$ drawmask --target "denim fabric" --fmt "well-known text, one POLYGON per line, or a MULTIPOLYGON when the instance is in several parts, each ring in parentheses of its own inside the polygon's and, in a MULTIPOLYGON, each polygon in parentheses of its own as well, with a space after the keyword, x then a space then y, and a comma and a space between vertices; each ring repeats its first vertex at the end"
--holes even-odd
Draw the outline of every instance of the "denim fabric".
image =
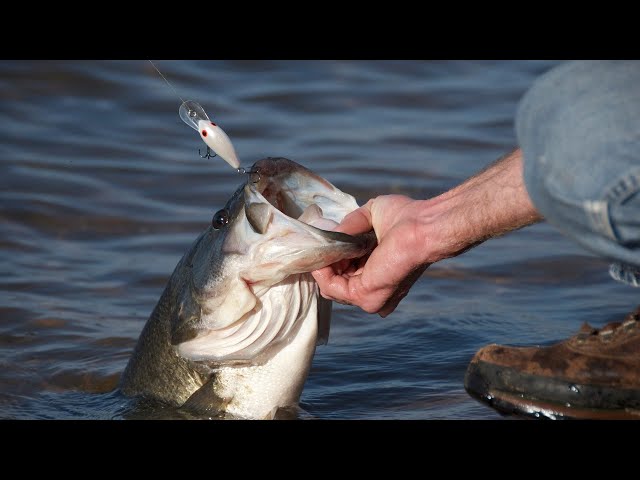
POLYGON ((589 250, 614 262, 609 270, 613 278, 640 287, 640 61, 576 61, 562 64, 539 77, 519 104, 516 120, 516 132, 524 157, 524 173, 527 190, 535 206, 549 222, 589 250))

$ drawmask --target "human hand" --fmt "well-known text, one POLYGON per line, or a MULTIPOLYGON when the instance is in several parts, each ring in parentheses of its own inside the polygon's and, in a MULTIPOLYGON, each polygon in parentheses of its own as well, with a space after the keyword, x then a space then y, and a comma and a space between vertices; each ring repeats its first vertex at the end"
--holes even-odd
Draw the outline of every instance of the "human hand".
POLYGON ((313 272, 323 297, 342 303, 356 305, 366 311, 385 317, 390 314, 429 265, 438 261, 458 255, 488 239, 542 220, 542 215, 536 209, 527 192, 524 181, 522 150, 516 149, 455 188, 436 197, 425 200, 416 200, 400 195, 383 195, 371 200, 345 217, 335 230, 349 234, 359 234, 374 230, 379 244, 369 255, 356 260, 345 260, 313 272))
POLYGON ((400 195, 384 195, 371 200, 363 206, 347 215, 334 230, 352 235, 374 231, 378 241, 377 247, 367 256, 353 260, 345 260, 311 273, 318 283, 323 297, 340 303, 356 305, 369 313, 378 313, 381 317, 385 317, 394 311, 399 303, 430 263, 424 263, 422 252, 416 251, 424 242, 419 224, 418 206, 423 202, 400 195))

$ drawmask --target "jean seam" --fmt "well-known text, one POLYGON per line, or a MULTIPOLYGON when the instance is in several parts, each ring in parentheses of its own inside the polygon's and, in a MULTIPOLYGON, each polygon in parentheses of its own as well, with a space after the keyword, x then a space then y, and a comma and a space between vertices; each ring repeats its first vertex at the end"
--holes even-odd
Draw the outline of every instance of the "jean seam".
POLYGON ((604 197, 606 201, 613 205, 619 205, 632 196, 640 191, 640 168, 633 169, 604 188, 604 197))
POLYGON ((620 242, 621 240, 611 220, 610 207, 619 205, 632 196, 640 191, 640 168, 636 168, 627 173, 623 176, 610 183, 603 191, 603 199, 599 200, 592 200, 574 201, 559 193, 548 183, 545 187, 547 191, 555 200, 583 211, 590 227, 601 234, 616 242, 620 242))
POLYGON ((614 230, 610 220, 609 209, 609 202, 602 200, 586 200, 582 202, 583 209, 590 223, 592 228, 611 239, 617 242, 619 240, 614 230))
POLYGON ((613 241, 618 242, 619 240, 610 222, 609 205, 607 201, 603 200, 592 200, 574 201, 563 195, 545 181, 545 188, 549 196, 558 201, 577 210, 584 212, 585 218, 589 223, 589 227, 604 236, 613 241))

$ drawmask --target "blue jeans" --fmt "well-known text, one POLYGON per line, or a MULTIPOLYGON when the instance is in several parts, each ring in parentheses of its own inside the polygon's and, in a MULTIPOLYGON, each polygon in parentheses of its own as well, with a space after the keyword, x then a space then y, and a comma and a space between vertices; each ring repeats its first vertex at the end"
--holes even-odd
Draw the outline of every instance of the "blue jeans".
POLYGON ((527 190, 535 206, 548 222, 589 250, 613 262, 609 271, 614 278, 634 286, 640 285, 640 61, 577 61, 561 64, 538 78, 519 104, 516 120, 516 132, 524 157, 524 174, 527 190))

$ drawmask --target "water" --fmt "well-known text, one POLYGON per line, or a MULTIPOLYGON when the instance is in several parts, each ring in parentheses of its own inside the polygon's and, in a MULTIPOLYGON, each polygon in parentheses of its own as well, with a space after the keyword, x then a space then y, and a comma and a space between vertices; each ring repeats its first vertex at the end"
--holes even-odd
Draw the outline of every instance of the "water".
MULTIPOLYGON (((202 160, 196 152, 204 144, 178 117, 179 101, 147 61, 16 61, 0 63, 0 186, 0 283, 0 418, 127 418, 139 416, 115 388, 139 333, 178 260, 242 180, 220 159, 202 160)), ((285 156, 307 166, 363 202, 378 194, 399 193, 426 198, 452 187, 516 145, 512 119, 519 98, 537 75, 551 67, 554 62, 260 61, 158 61, 158 65, 185 99, 197 100, 232 139, 244 167, 265 156, 285 156)), ((302 398, 302 406, 314 417, 325 419, 490 419, 502 417, 464 393, 464 371, 473 353, 487 343, 546 344, 573 334, 584 320, 595 326, 619 319, 637 304, 637 293, 608 279, 607 264, 570 242, 546 224, 538 224, 487 243, 459 257, 442 262, 428 269, 393 315, 384 320, 351 307, 335 305, 330 344, 318 349, 302 398)), ((156 409, 142 414, 147 418, 172 418, 175 414, 156 409)))

